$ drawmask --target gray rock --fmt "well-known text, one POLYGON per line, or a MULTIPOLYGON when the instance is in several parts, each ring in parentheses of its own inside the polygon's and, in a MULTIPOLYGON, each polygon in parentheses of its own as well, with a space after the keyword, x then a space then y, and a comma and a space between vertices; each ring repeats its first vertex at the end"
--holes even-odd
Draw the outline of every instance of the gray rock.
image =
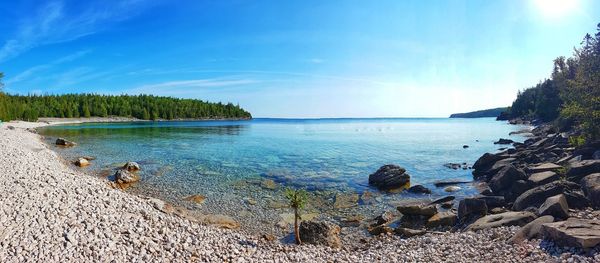
POLYGON ((497 141, 493 143, 496 144, 510 144, 514 142, 514 141, 510 139, 505 139, 501 138, 497 141))
POLYGON ((444 191, 447 192, 456 192, 461 190, 461 188, 457 186, 453 185, 449 186, 448 186, 444 188, 444 191))
POLYGON ((123 170, 124 169, 131 172, 140 170, 141 168, 139 164, 135 162, 128 162, 123 166, 123 170))
POLYGON ((396 215, 393 213, 389 211, 386 211, 381 214, 382 215, 377 216, 374 220, 375 221, 375 225, 381 225, 386 224, 393 221, 395 219, 396 215))
POLYGON ((488 209, 492 209, 498 207, 504 207, 506 204, 504 196, 477 196, 476 199, 483 200, 488 208, 488 209))
POLYGON ((585 176, 581 181, 581 185, 582 189, 586 196, 591 202, 591 205, 597 208, 600 208, 600 173, 596 173, 585 176))
POLYGON ((448 211, 444 211, 446 212, 440 212, 434 215, 427 220, 426 227, 431 228, 441 226, 453 226, 456 224, 457 220, 457 215, 452 212, 448 211))
POLYGON ((69 147, 77 145, 76 144, 76 143, 69 141, 63 138, 58 138, 55 143, 56 145, 69 147))
POLYGON ((545 202, 542 204, 538 210, 538 215, 542 216, 549 215, 553 216, 554 218, 565 219, 569 217, 569 212, 568 214, 569 208, 566 198, 563 194, 561 194, 547 198, 545 202))
POLYGON ((542 216, 537 218, 519 229, 508 241, 508 242, 513 244, 522 242, 526 239, 528 240, 536 238, 538 239, 543 237, 542 229, 542 225, 546 223, 550 223, 554 222, 554 218, 549 215, 545 215, 547 216, 542 216))
POLYGON ((571 182, 563 181, 556 181, 547 184, 536 187, 526 191, 518 197, 515 201, 513 205, 513 210, 523 210, 529 207, 533 207, 537 209, 548 197, 554 196, 562 193, 567 190, 574 189, 579 189, 579 185, 575 184, 571 182))
POLYGON ((133 183, 139 181, 140 179, 139 175, 132 173, 126 170, 117 170, 114 176, 115 176, 115 178, 116 182, 121 183, 133 183))
POLYGON ((499 214, 488 215, 479 219, 472 224, 466 229, 471 230, 478 230, 498 227, 503 226, 523 226, 532 221, 536 218, 535 214, 526 211, 516 212, 512 211, 499 214))
POLYGON ((551 171, 547 171, 543 172, 535 173, 529 176, 528 181, 535 185, 541 185, 549 183, 557 180, 561 177, 555 172, 551 171))
POLYGON ((466 222, 475 219, 479 218, 486 215, 488 209, 485 201, 480 199, 472 198, 465 198, 459 202, 458 213, 458 219, 462 222, 466 222))
POLYGON ((489 183, 490 187, 494 193, 498 193, 503 190, 509 188, 512 184, 515 181, 526 178, 526 176, 524 172, 515 168, 513 165, 507 165, 502 168, 497 174, 493 176, 489 183))
POLYGON ((575 182, 579 182, 582 178, 590 174, 595 173, 600 173, 600 160, 585 160, 581 161, 572 163, 566 175, 568 179, 575 182))
POLYGON ((339 226, 329 222, 306 221, 302 221, 299 227, 300 237, 302 242, 310 244, 321 245, 327 246, 335 248, 340 248, 342 245, 339 235, 341 231, 339 226))
POLYGON ((587 248, 591 248, 600 244, 600 220, 589 220, 585 219, 569 218, 568 220, 559 222, 542 224, 542 231, 545 238, 553 241, 558 244, 563 246, 587 248))
POLYGON ((437 213, 437 209, 435 205, 403 205, 397 207, 397 210, 404 215, 413 216, 432 216, 437 213))
POLYGON ((404 237, 411 237, 423 235, 427 233, 425 230, 417 230, 408 228, 400 227, 399 227, 394 230, 394 231, 396 234, 404 237))
POLYGON ((560 169, 564 167, 561 166, 553 163, 544 163, 539 165, 530 167, 527 168, 530 173, 538 173, 548 171, 555 171, 560 169))
POLYGON ((369 184, 381 189, 390 189, 399 188, 406 185, 410 182, 410 178, 409 174, 407 174, 405 169, 399 166, 389 164, 391 165, 385 165, 380 168, 374 173, 369 176, 369 184))
POLYGON ((454 200, 455 200, 455 196, 445 196, 447 197, 443 197, 435 200, 430 203, 431 204, 440 204, 450 202, 454 200))

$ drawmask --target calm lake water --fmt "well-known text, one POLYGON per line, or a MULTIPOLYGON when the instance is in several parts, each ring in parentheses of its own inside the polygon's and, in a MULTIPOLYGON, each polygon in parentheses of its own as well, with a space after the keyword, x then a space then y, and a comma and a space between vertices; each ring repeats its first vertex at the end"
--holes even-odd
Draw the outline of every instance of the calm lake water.
MULTIPOLYGON (((472 177, 470 170, 454 170, 444 167, 445 163, 472 163, 485 152, 496 152, 500 146, 492 143, 500 138, 510 138, 516 141, 523 141, 521 136, 508 136, 509 132, 524 128, 496 121, 492 118, 466 119, 447 119, 401 118, 399 119, 257 119, 245 121, 193 121, 169 122, 102 123, 56 126, 48 127, 40 131, 51 144, 58 136, 77 142, 78 146, 71 148, 55 148, 66 159, 78 156, 93 156, 98 158, 85 170, 107 175, 119 165, 129 160, 139 162, 142 166, 142 181, 136 185, 133 191, 142 191, 163 198, 177 200, 186 195, 200 193, 208 196, 245 190, 235 187, 240 180, 253 181, 272 179, 281 186, 303 187, 313 191, 332 191, 360 193, 366 191, 377 192, 368 186, 368 176, 384 164, 394 163, 404 167, 411 176, 411 184, 422 184, 434 191, 433 196, 445 194, 443 188, 434 188, 433 183, 439 180, 456 179, 470 181, 472 177), (463 145, 470 146, 463 150, 463 145)), ((475 194, 474 186, 464 185, 458 195, 475 194)), ((407 193, 389 195, 410 195, 407 193)))

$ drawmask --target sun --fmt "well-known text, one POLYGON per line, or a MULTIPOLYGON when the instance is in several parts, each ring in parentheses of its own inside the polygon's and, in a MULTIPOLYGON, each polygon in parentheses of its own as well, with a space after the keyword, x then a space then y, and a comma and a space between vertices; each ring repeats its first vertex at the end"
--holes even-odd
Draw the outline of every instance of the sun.
POLYGON ((572 13, 579 5, 579 0, 532 0, 535 7, 541 14, 543 16, 549 18, 560 18, 568 15, 572 13))

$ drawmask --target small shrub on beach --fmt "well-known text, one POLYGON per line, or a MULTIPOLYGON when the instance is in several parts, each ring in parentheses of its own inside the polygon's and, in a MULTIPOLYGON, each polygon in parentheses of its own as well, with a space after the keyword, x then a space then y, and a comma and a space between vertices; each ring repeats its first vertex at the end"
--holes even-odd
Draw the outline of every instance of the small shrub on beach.
POLYGON ((297 244, 301 244, 301 240, 299 232, 299 220, 301 220, 301 216, 300 211, 306 205, 308 198, 308 194, 306 190, 302 189, 298 189, 286 188, 285 195, 289 202, 290 207, 294 210, 294 230, 295 240, 297 244))

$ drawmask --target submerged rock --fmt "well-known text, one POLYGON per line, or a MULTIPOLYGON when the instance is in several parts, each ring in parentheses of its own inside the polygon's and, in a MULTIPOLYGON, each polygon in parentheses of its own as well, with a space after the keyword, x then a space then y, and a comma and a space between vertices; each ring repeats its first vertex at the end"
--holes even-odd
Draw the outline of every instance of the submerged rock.
POLYGON ((141 168, 139 164, 135 162, 127 162, 123 167, 123 169, 128 170, 126 171, 132 172, 139 171, 141 168))
POLYGON ((404 215, 413 216, 432 216, 436 214, 437 213, 437 209, 435 205, 402 205, 404 206, 399 206, 398 205, 397 210, 404 215))
POLYGON ((406 191, 413 193, 430 194, 432 193, 431 190, 421 185, 415 185, 411 187, 406 191))
POLYGON ((444 191, 447 192, 456 192, 461 190, 461 188, 457 186, 451 185, 453 186, 448 186, 444 188, 444 191))
POLYGON ((76 143, 69 141, 63 138, 58 138, 55 143, 56 145, 69 147, 77 145, 76 144, 76 143))
POLYGON ((380 189, 389 189, 400 188, 410 183, 410 175, 406 173, 405 169, 397 165, 389 164, 390 165, 385 165, 380 168, 374 173, 369 176, 369 184, 374 186, 380 189))
POLYGON ((335 248, 339 248, 343 245, 339 236, 341 229, 339 226, 329 222, 302 221, 299 226, 300 238, 302 242, 310 244, 327 246, 335 248))
POLYGON ((543 224, 542 226, 542 230, 544 237, 553 241, 558 244, 563 246, 587 248, 591 248, 600 244, 600 220, 592 220, 569 218, 568 220, 559 222, 543 224))
POLYGON ((262 181, 260 185, 262 186, 260 187, 271 190, 275 190, 277 187, 277 183, 270 179, 266 179, 262 181))
POLYGON ((117 170, 115 174, 115 179, 117 183, 126 184, 132 183, 136 182, 140 180, 140 176, 134 173, 132 173, 126 170, 117 170))
POLYGON ((510 139, 505 139, 501 138, 497 141, 493 143, 496 144, 510 144, 514 142, 514 141, 510 139))
POLYGON ((206 197, 202 195, 198 194, 194 194, 196 195, 191 195, 184 198, 183 199, 183 200, 193 202, 197 204, 201 204, 205 201, 206 197))
POLYGON ((353 207, 358 205, 359 195, 355 193, 348 194, 342 193, 337 193, 335 196, 334 208, 338 209, 343 208, 348 208, 353 207))

